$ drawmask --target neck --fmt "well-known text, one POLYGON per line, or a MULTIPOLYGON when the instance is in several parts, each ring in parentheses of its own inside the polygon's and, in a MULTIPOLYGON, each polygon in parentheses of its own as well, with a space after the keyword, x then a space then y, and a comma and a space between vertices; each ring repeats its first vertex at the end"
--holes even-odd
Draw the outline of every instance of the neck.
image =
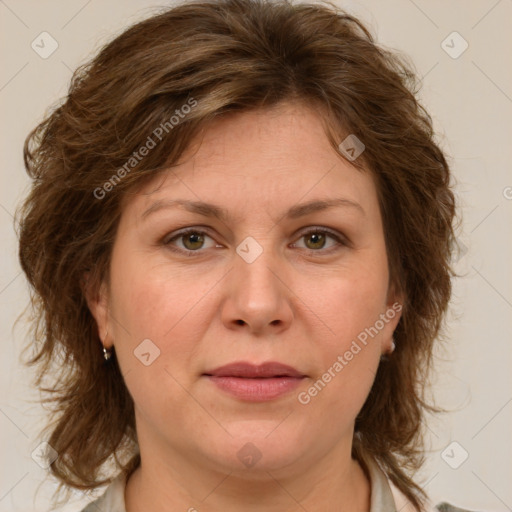
POLYGON ((190 453, 157 449, 152 451, 148 445, 144 451, 141 444, 141 464, 128 479, 125 491, 126 512, 138 512, 144 510, 163 512, 178 510, 193 512, 227 512, 243 510, 249 512, 303 512, 307 510, 319 510, 337 512, 370 512, 370 482, 358 462, 350 458, 350 447, 337 446, 322 457, 312 458, 285 468, 269 469, 262 466, 260 470, 255 470, 256 466, 249 471, 223 471, 207 461, 195 461, 190 453), (161 453, 168 453, 168 457, 163 458, 161 453))

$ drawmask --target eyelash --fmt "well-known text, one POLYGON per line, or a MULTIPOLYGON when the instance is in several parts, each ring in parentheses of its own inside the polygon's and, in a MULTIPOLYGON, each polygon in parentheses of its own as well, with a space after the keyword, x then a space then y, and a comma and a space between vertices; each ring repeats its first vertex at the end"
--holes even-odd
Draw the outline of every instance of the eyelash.
MULTIPOLYGON (((311 249, 302 249, 311 254, 330 254, 334 251, 339 250, 340 248, 349 246, 349 242, 343 237, 334 231, 324 227, 315 227, 301 233, 297 240, 299 240, 311 234, 326 234, 336 241, 336 245, 326 250, 322 249, 315 250, 311 249)), ((195 251, 173 247, 171 243, 187 235, 192 234, 206 235, 211 238, 212 238, 207 231, 195 228, 187 228, 173 234, 171 239, 168 234, 162 239, 161 243, 172 251, 183 255, 192 257, 201 252, 204 252, 199 249, 195 251)))

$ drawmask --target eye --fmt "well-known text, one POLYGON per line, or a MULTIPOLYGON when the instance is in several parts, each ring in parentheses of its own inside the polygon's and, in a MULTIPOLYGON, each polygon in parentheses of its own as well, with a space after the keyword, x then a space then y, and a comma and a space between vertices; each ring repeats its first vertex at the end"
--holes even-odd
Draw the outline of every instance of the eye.
MULTIPOLYGON (((330 252, 348 244, 343 238, 343 237, 332 231, 325 228, 314 228, 302 233, 299 240, 305 240, 305 249, 311 252, 330 252), (329 238, 335 241, 335 243, 325 250, 326 243, 329 238)), ((296 247, 297 243, 291 245, 296 247)))
MULTIPOLYGON (((197 228, 188 228, 167 236, 163 239, 161 243, 173 251, 189 256, 202 252, 201 249, 206 249, 214 247, 223 247, 216 244, 212 237, 202 230, 197 228), (206 244, 207 238, 211 240, 210 246, 206 244)), ((335 251, 344 246, 349 245, 343 236, 326 228, 313 228, 301 234, 299 240, 305 240, 305 247, 301 247, 297 242, 290 245, 293 247, 303 248, 310 253, 329 253, 335 251), (326 247, 328 239, 334 240, 330 247, 326 247)))
MULTIPOLYGON (((207 233, 198 229, 190 228, 174 234, 171 238, 167 237, 161 242, 174 251, 183 253, 190 255, 195 252, 199 252, 199 249, 205 248, 205 240, 209 239, 213 240, 207 233), (173 243, 181 240, 181 247, 175 247, 173 243)), ((215 242, 214 244, 209 247, 215 246, 215 242)))

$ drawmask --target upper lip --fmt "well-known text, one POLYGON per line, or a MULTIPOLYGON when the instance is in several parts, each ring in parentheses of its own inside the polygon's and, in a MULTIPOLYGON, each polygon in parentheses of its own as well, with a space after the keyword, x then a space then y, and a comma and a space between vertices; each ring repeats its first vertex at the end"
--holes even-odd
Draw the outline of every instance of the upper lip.
POLYGON ((263 378, 287 376, 288 377, 304 377, 306 376, 293 367, 277 362, 266 362, 259 365, 255 365, 251 363, 241 361, 243 362, 234 362, 206 372, 204 374, 208 376, 227 377, 263 378))

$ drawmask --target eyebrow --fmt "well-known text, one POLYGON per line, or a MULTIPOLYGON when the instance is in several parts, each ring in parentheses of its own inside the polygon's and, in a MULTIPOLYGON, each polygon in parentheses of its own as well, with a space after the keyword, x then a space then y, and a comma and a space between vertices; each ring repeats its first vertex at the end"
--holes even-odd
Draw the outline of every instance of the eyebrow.
MULTIPOLYGON (((154 213, 163 209, 167 209, 179 207, 188 211, 194 213, 207 217, 214 217, 223 222, 227 222, 231 217, 228 210, 216 205, 199 201, 176 199, 170 200, 159 200, 154 202, 148 209, 144 211, 141 217, 143 219, 154 213)), ((360 204, 351 200, 344 198, 336 198, 325 200, 316 200, 294 206, 289 209, 285 216, 290 219, 295 219, 317 212, 336 207, 349 207, 354 209, 365 215, 367 215, 360 204)))

